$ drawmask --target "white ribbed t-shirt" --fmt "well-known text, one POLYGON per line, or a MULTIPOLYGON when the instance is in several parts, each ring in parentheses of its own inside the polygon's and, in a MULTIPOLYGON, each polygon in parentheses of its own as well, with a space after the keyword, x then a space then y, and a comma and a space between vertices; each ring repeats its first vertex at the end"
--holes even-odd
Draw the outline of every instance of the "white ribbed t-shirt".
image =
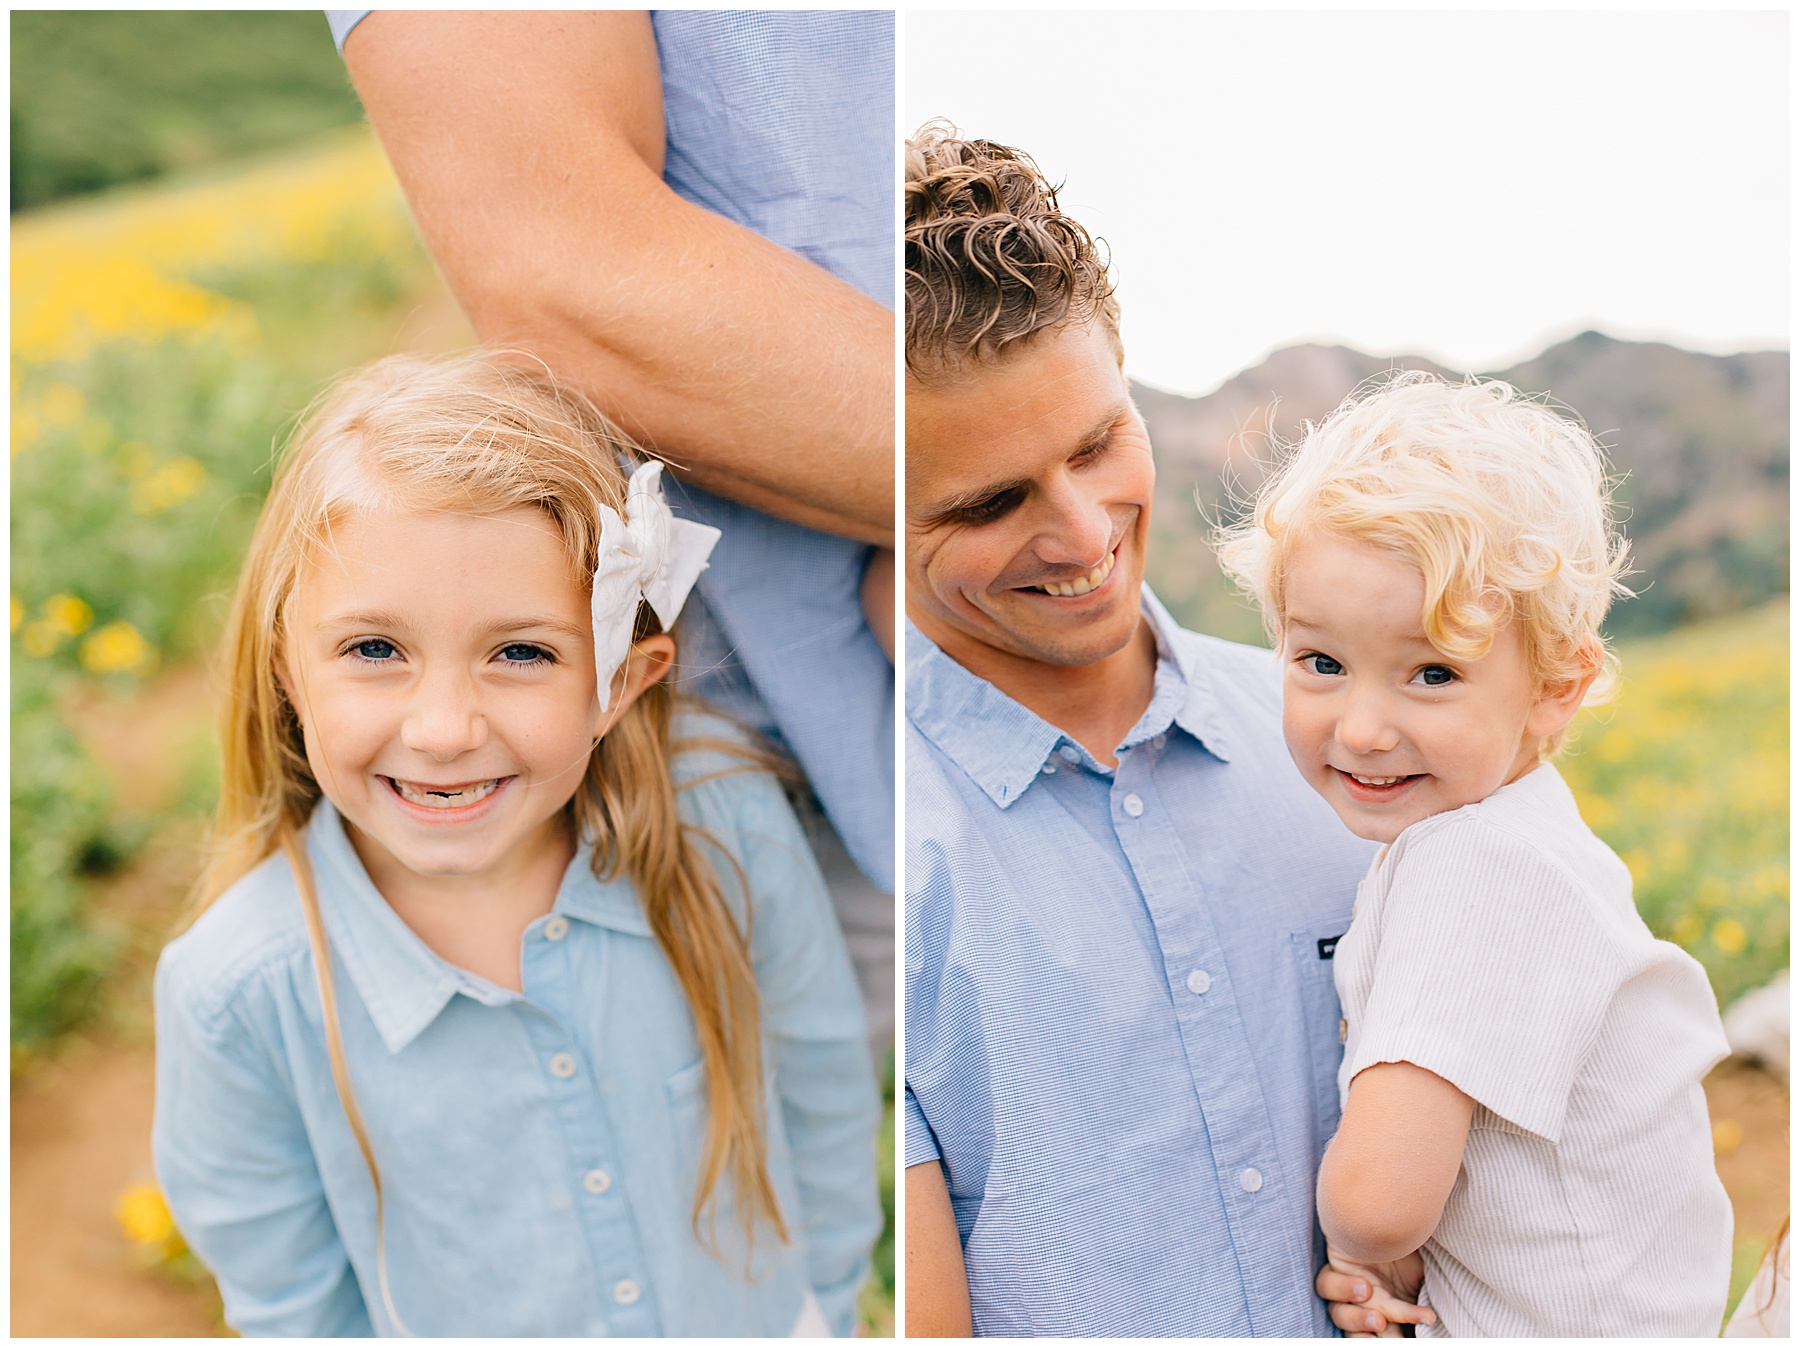
POLYGON ((1715 1167, 1702 1077, 1728 1051, 1712 990, 1700 965, 1678 947, 1654 938, 1634 908, 1629 870, 1583 823, 1571 792, 1552 766, 1544 764, 1480 802, 1419 821, 1379 854, 1359 889, 1353 924, 1335 951, 1335 977, 1347 1024, 1339 1097, 1358 1072, 1375 1063, 1407 1061, 1447 1079, 1477 1102, 1461 1168, 1436 1231, 1424 1250, 1425 1298, 1441 1319, 1420 1336, 1717 1336, 1726 1305, 1733 1216, 1715 1167))

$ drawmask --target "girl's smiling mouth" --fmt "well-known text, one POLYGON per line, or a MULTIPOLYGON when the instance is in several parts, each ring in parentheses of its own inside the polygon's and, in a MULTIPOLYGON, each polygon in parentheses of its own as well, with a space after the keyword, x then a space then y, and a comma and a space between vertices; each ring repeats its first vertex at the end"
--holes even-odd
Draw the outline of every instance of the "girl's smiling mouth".
POLYGON ((410 806, 440 814, 469 810, 486 800, 503 786, 513 780, 512 776, 455 784, 437 784, 413 782, 382 775, 381 780, 387 784, 394 794, 410 806))

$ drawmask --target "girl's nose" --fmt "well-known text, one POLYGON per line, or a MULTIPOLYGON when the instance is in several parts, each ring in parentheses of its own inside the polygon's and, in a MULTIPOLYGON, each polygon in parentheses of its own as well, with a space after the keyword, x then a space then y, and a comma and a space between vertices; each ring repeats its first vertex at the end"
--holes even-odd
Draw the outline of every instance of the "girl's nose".
POLYGON ((405 747, 442 761, 448 761, 485 743, 488 733, 486 720, 467 681, 446 673, 435 676, 428 672, 419 684, 403 724, 401 738, 405 747))
POLYGON ((1400 736, 1388 711, 1387 701, 1376 688, 1357 689, 1353 685, 1345 694, 1337 726, 1337 738, 1346 749, 1359 754, 1386 752, 1398 746, 1400 736))

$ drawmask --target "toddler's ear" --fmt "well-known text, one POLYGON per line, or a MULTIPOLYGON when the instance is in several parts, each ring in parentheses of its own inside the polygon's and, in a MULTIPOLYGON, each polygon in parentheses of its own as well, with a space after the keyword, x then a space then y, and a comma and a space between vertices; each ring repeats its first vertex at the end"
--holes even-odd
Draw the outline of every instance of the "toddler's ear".
POLYGON ((677 649, 674 638, 665 633, 658 633, 634 643, 621 672, 615 676, 615 693, 610 709, 601 714, 595 730, 596 741, 606 733, 644 692, 667 676, 673 670, 677 649))
POLYGON ((1604 652, 1598 641, 1584 645, 1580 653, 1581 672, 1572 678, 1546 682, 1531 713, 1527 728, 1530 733, 1541 738, 1556 734, 1566 727, 1580 708, 1586 695, 1603 668, 1604 652))

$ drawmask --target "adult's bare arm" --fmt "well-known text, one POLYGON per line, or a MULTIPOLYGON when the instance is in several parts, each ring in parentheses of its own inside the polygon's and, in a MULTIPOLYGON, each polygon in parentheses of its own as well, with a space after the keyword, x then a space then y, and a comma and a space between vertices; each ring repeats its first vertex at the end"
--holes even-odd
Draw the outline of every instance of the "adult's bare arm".
POLYGON ((966 1272, 959 1236, 941 1166, 935 1160, 908 1167, 905 1172, 905 1334, 910 1337, 971 1337, 973 1332, 966 1272))
POLYGON ((891 547, 893 496, 893 318, 888 310, 811 262, 675 195, 660 179, 664 147, 660 71, 649 16, 642 11, 456 12, 380 11, 360 23, 345 45, 347 67, 402 184, 426 243, 483 343, 529 349, 699 485, 795 522, 891 547))

